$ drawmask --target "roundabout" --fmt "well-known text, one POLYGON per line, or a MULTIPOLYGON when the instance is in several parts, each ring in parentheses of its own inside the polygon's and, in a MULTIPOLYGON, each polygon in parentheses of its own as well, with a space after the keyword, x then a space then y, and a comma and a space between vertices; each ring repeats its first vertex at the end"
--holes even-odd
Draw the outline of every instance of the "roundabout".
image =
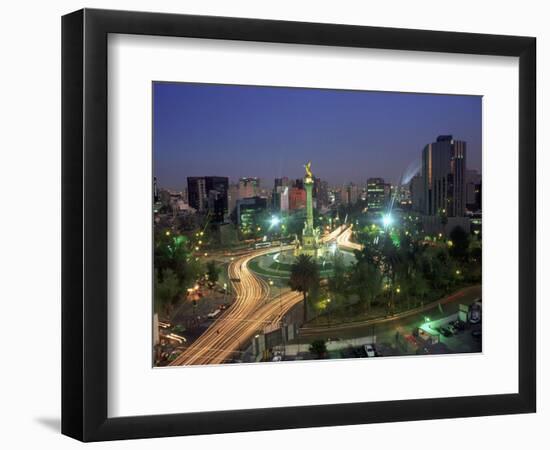
MULTIPOLYGON (((281 250, 276 250, 270 253, 263 254, 252 259, 249 263, 249 269, 259 276, 282 279, 289 279, 293 263, 295 262, 296 258, 294 250, 289 248, 281 250)), ((340 249, 333 243, 327 255, 316 260, 319 271, 320 278, 326 278, 332 275, 334 266, 337 259, 341 261, 346 268, 355 262, 355 257, 352 252, 340 249)))

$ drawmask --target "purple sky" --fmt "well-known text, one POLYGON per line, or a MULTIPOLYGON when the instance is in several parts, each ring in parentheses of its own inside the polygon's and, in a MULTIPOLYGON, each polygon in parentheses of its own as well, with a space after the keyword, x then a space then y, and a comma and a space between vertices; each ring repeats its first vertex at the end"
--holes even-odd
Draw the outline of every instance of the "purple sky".
POLYGON ((179 190, 186 186, 186 177, 206 175, 228 176, 232 181, 247 175, 261 177, 263 186, 272 187, 274 178, 284 176, 295 179, 304 175, 303 163, 312 160, 312 173, 333 185, 351 182, 363 185, 368 177, 383 177, 389 182, 398 183, 403 173, 411 174, 419 166, 422 148, 442 134, 451 134, 457 139, 467 141, 467 168, 481 170, 481 96, 466 96, 270 87, 217 85, 186 83, 153 83, 153 133, 154 172, 160 187, 179 190))

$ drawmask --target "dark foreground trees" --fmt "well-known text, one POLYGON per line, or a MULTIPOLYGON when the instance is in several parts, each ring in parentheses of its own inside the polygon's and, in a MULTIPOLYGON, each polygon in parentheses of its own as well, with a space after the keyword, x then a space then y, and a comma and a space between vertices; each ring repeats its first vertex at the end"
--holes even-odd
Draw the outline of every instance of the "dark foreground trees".
POLYGON ((303 303, 304 309, 303 322, 307 322, 307 293, 319 286, 319 271, 317 265, 310 256, 304 255, 299 255, 295 262, 291 267, 291 272, 289 281, 289 285, 293 291, 301 292, 303 295, 303 303))
POLYGON ((326 343, 322 340, 316 340, 311 343, 309 347, 309 351, 319 359, 321 359, 325 357, 327 352, 326 343))

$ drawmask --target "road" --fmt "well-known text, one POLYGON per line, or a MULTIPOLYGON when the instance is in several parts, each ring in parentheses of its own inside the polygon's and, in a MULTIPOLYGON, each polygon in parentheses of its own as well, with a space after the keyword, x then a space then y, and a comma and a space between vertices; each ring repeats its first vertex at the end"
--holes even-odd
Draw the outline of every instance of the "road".
MULTIPOLYGON (((293 245, 275 249, 271 248, 251 251, 237 257, 229 264, 228 273, 232 283, 236 297, 234 302, 219 319, 214 322, 204 333, 170 364, 174 366, 187 365, 220 364, 237 355, 240 348, 244 346, 257 333, 262 331, 267 325, 280 322, 283 316, 294 306, 302 300, 301 293, 291 292, 284 293, 269 301, 269 286, 266 281, 254 273, 249 269, 248 264, 253 258, 278 251, 292 249, 293 245)), ((320 239, 325 243, 335 240, 345 230, 345 226, 341 226, 320 239)))
MULTIPOLYGON (((251 339, 253 335, 285 313, 300 300, 300 295, 296 293, 285 293, 269 302, 269 286, 266 281, 252 272, 247 265, 251 259, 274 251, 272 248, 252 251, 237 258, 230 263, 228 270, 236 297, 234 302, 228 310, 217 320, 189 347, 169 365, 220 364, 232 357, 234 352, 251 339)), ((292 247, 283 247, 285 250, 292 247)))
POLYGON ((352 233, 352 227, 350 226, 343 231, 336 239, 338 246, 348 250, 361 250, 362 246, 361 245, 351 241, 352 233))

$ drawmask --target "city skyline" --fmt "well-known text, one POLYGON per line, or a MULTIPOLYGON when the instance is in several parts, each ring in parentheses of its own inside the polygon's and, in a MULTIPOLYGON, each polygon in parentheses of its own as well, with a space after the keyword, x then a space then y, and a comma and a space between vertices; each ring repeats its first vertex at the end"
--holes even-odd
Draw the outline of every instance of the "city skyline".
POLYGON ((432 94, 411 94, 382 92, 172 83, 154 83, 153 130, 154 174, 162 188, 179 191, 187 186, 187 177, 210 175, 228 177, 231 183, 243 177, 259 177, 264 187, 270 188, 275 178, 286 177, 292 179, 300 177, 300 167, 309 160, 315 160, 316 175, 333 186, 351 183, 362 185, 371 177, 383 177, 388 183, 397 184, 405 173, 410 177, 420 168, 422 148, 441 134, 453 134, 455 138, 468 142, 468 169, 481 170, 481 97, 432 94), (390 155, 392 164, 386 164, 390 155))

